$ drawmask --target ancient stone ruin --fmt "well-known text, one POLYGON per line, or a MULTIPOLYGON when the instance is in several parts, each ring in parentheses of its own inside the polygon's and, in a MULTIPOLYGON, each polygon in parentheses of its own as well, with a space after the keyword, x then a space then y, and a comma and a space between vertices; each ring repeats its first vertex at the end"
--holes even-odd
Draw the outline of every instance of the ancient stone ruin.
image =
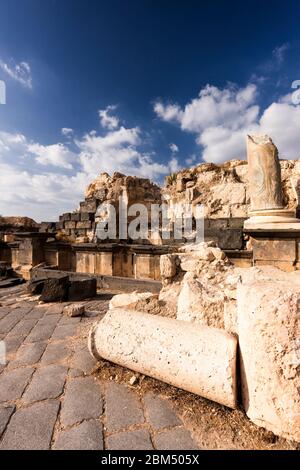
MULTIPOLYGON (((90 351, 89 359, 97 363, 101 374, 107 368, 118 368, 116 375, 110 374, 109 381, 131 370, 130 386, 134 387, 148 377, 207 400, 211 408, 217 403, 242 415, 247 423, 252 422, 256 433, 262 428, 287 441, 283 446, 297 446, 300 441, 300 352, 299 348, 300 328, 300 240, 299 197, 300 161, 280 161, 277 149, 269 136, 247 136, 248 162, 233 160, 220 165, 204 164, 168 176, 162 188, 145 179, 119 174, 102 174, 88 186, 84 200, 74 212, 63 214, 57 222, 41 223, 38 231, 3 229, 0 253, 3 281, 15 278, 26 280, 27 297, 44 304, 62 306, 60 312, 67 317, 84 317, 89 310, 96 318, 85 333, 84 340, 90 351), (124 223, 120 201, 128 207, 143 203, 147 210, 147 227, 139 231, 141 223, 136 223, 139 237, 123 237, 124 223), (192 234, 196 234, 197 208, 201 204, 203 208, 204 238, 199 241, 184 233, 181 239, 176 238, 176 222, 179 212, 189 206, 192 234), (97 228, 109 225, 113 212, 118 217, 113 238, 101 239, 97 228), (151 213, 153 206, 164 205, 167 209, 153 230, 151 213), (98 295, 110 295, 106 310, 97 315, 98 295)), ((126 231, 138 215, 132 211, 125 220, 126 231)))

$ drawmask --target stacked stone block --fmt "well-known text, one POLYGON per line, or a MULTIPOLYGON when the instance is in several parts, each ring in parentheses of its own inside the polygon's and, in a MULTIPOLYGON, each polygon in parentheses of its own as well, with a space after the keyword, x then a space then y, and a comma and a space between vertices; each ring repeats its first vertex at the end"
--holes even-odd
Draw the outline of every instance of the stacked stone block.
POLYGON ((70 237, 75 239, 79 238, 86 238, 86 241, 93 241, 94 234, 95 228, 95 216, 98 204, 101 202, 96 199, 92 198, 88 198, 81 202, 78 211, 71 213, 66 213, 62 214, 59 218, 59 222, 56 223, 56 230, 61 232, 70 237))

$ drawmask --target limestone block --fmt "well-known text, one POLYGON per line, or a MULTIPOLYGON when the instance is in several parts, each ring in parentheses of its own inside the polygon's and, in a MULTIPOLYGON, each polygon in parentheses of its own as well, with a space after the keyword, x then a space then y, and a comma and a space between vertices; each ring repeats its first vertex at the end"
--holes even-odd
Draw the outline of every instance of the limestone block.
POLYGON ((150 292, 138 293, 140 292, 132 292, 132 293, 115 295, 110 301, 109 305, 109 309, 117 308, 119 307, 132 309, 136 307, 137 303, 142 300, 145 300, 150 299, 156 297, 156 294, 154 294, 150 292))
POLYGON ((177 311, 177 319, 182 321, 195 322, 198 324, 202 324, 219 328, 224 328, 224 294, 218 285, 215 285, 202 279, 197 279, 193 273, 186 273, 182 282, 181 290, 178 298, 177 311))
POLYGON ((272 260, 289 261, 293 262, 296 261, 296 239, 279 239, 275 240, 270 238, 271 239, 252 238, 253 256, 254 260, 272 260))
POLYGON ((65 224, 65 228, 68 229, 72 229, 76 228, 76 222, 74 221, 66 221, 65 224))
POLYGON ((236 408, 236 364, 237 338, 223 331, 205 326, 196 325, 172 319, 120 308, 108 311, 104 318, 92 328, 89 337, 89 348, 93 356, 97 359, 102 358, 141 373, 217 402, 232 408, 236 408))
POLYGON ((85 312, 85 306, 82 304, 70 304, 72 305, 67 305, 63 310, 63 314, 68 315, 66 316, 74 317, 83 315, 85 312))
POLYGON ((245 410, 249 418, 256 424, 286 438, 300 441, 300 346, 300 318, 299 314, 300 296, 300 272, 285 273, 273 267, 264 268, 251 268, 242 273, 242 281, 238 286, 237 300, 238 304, 238 327, 241 362, 242 397, 245 410))
POLYGON ((176 264, 177 259, 177 255, 169 254, 165 254, 167 255, 162 255, 160 258, 160 273, 162 278, 170 279, 174 277, 176 274, 177 262, 176 264))

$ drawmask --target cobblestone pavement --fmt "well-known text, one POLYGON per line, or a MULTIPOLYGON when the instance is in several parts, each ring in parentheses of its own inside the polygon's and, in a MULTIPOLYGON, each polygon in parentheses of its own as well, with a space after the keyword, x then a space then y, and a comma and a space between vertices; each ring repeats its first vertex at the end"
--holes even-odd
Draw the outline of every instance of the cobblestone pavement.
POLYGON ((23 288, 17 287, 0 291, 0 341, 4 340, 7 352, 6 365, 0 365, 0 449, 58 449, 100 450, 104 449, 119 450, 188 450, 197 448, 189 432, 176 415, 169 402, 152 392, 148 392, 141 398, 132 387, 110 381, 101 381, 92 374, 97 368, 97 362, 91 357, 87 348, 87 334, 92 324, 107 311, 108 304, 107 295, 92 302, 86 302, 87 313, 84 317, 70 318, 62 314, 63 304, 39 304, 35 301, 29 301, 23 292, 23 288))

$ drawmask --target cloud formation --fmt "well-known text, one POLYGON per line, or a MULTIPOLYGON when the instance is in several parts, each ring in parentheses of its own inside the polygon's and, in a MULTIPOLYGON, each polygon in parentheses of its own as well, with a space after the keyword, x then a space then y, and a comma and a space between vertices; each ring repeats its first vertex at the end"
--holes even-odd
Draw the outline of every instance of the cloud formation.
POLYGON ((111 112, 116 110, 117 106, 115 105, 110 105, 105 108, 106 109, 100 110, 99 111, 99 115, 101 126, 105 129, 111 130, 115 129, 119 127, 119 118, 110 114, 111 112))
POLYGON ((137 127, 129 128, 122 126, 111 130, 107 130, 100 134, 95 131, 88 132, 80 138, 73 139, 73 134, 66 132, 70 137, 65 144, 57 143, 46 145, 32 141, 22 134, 4 132, 0 132, 0 187, 1 191, 0 206, 0 214, 9 215, 27 215, 39 221, 44 220, 57 220, 59 214, 76 209, 78 202, 83 199, 84 190, 91 181, 100 173, 105 171, 111 174, 116 171, 152 179, 157 181, 170 172, 178 171, 180 167, 175 156, 166 164, 158 162, 156 155, 145 151, 143 147, 143 139, 144 135, 141 129, 137 127))
POLYGON ((24 61, 17 63, 12 59, 8 63, 0 59, 0 68, 12 79, 16 81, 21 84, 24 88, 32 89, 32 78, 30 65, 24 61))
POLYGON ((300 106, 294 106, 290 95, 281 98, 262 111, 258 104, 258 88, 256 84, 250 83, 246 86, 241 88, 231 84, 222 89, 208 85, 201 90, 198 96, 181 108, 178 104, 155 102, 154 109, 156 115, 162 120, 179 126, 183 131, 195 134, 195 139, 199 147, 199 152, 205 162, 221 162, 235 158, 245 158, 245 136, 249 133, 267 133, 272 136, 279 149, 281 158, 297 159, 300 155, 300 135, 299 131, 300 113, 300 106))

